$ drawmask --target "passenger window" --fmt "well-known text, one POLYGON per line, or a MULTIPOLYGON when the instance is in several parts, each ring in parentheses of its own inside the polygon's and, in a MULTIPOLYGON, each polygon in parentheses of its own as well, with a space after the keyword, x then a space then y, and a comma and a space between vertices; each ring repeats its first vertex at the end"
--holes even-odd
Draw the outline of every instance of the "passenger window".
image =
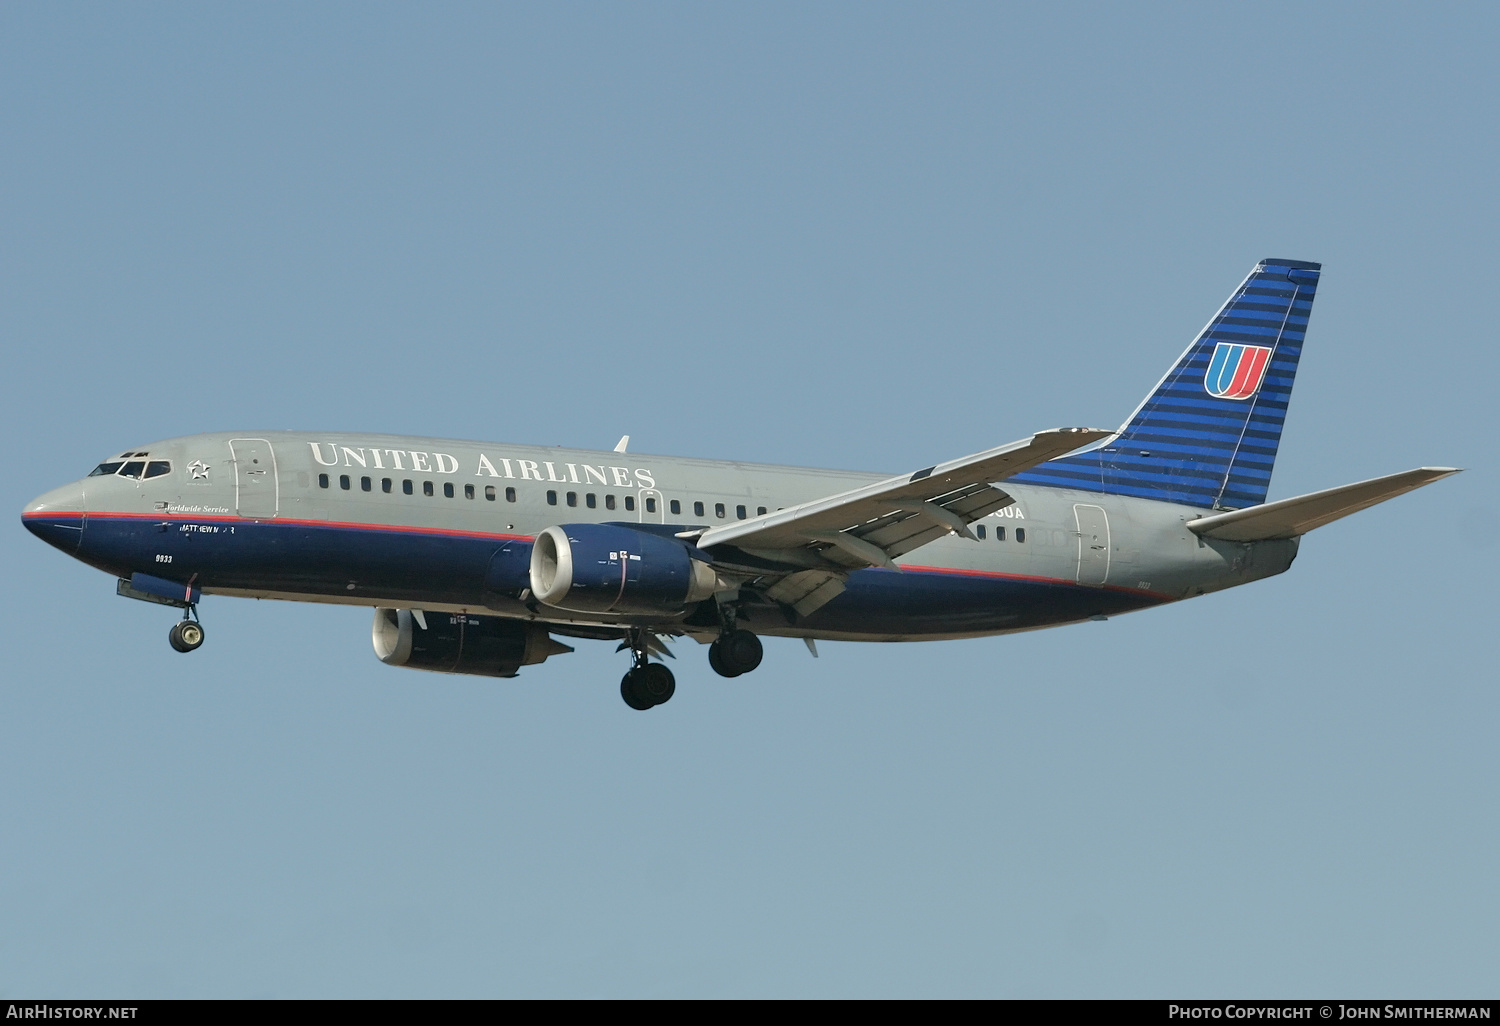
POLYGON ((655 513, 657 510, 657 501, 655 497, 648 497, 645 499, 646 511, 650 513, 655 513))
POLYGON ((585 499, 586 507, 592 509, 597 507, 597 499, 595 493, 586 493, 585 499))
POLYGON ((605 499, 605 508, 609 510, 614 510, 616 507, 616 497, 612 494, 606 494, 605 499))
POLYGON ((695 501, 693 505, 694 515, 698 517, 703 517, 705 514, 703 501, 695 501))
POLYGON ((435 494, 434 486, 432 481, 428 480, 423 482, 423 494, 427 497, 433 497, 435 494))
POLYGON ((546 498, 548 505, 557 506, 557 494, 555 490, 548 490, 546 494, 546 498))
POLYGON ((120 462, 106 462, 99 465, 88 475, 89 477, 98 476, 114 475, 120 468, 123 464, 120 462))
POLYGON ((329 475, 325 473, 320 473, 318 476, 318 483, 320 488, 327 489, 330 485, 329 475))
POLYGON ((414 490, 413 487, 413 482, 409 479, 404 479, 402 486, 404 495, 412 495, 414 490))
POLYGON ((145 474, 145 478, 149 479, 165 475, 170 472, 170 463, 167 461, 150 461, 147 466, 145 474))
POLYGON ((139 479, 143 470, 145 465, 143 461, 132 461, 125 463, 119 474, 124 477, 139 479))
POLYGON ((475 487, 471 484, 466 484, 464 487, 464 497, 471 500, 475 498, 475 487))
POLYGON ((977 525, 975 534, 979 540, 984 540, 986 536, 986 527, 983 525, 977 525))
POLYGON ((392 479, 387 478, 383 478, 381 483, 382 491, 388 494, 392 492, 392 486, 393 484, 392 479))
POLYGON ((767 515, 767 507, 763 506, 757 506, 757 516, 767 515))
POLYGON ((1026 539, 1026 532, 1024 528, 1020 528, 1018 527, 1015 532, 1015 540, 1019 543, 1024 543, 1026 539))
POLYGON ((450 482, 444 482, 443 487, 443 492, 445 497, 450 499, 455 497, 455 490, 453 484, 450 482))
POLYGON ((505 493, 506 501, 513 503, 517 501, 516 489, 513 487, 507 487, 505 493))
POLYGON ((719 518, 724 518, 726 514, 725 511, 725 505, 722 503, 715 503, 715 515, 719 518))
POLYGON ((340 475, 340 486, 342 490, 349 490, 351 486, 351 483, 349 475, 340 475))
POLYGON ((681 511, 681 505, 679 500, 672 499, 669 504, 670 512, 675 515, 680 515, 681 511))
POLYGON ((368 492, 372 491, 372 479, 366 475, 361 478, 361 487, 363 491, 368 492))
POLYGON ((736 509, 737 519, 743 520, 747 518, 747 510, 745 505, 737 505, 736 509))
POLYGON ((570 507, 576 507, 578 503, 577 493, 571 491, 566 493, 566 504, 570 507))
POLYGON ((487 485, 485 488, 485 499, 488 501, 495 501, 497 497, 496 488, 492 485, 487 485))
POLYGON ((1003 525, 995 527, 995 539, 998 541, 1004 541, 1006 538, 1006 529, 1003 525))
POLYGON ((628 495, 624 497, 624 504, 626 511, 635 511, 635 497, 628 495))

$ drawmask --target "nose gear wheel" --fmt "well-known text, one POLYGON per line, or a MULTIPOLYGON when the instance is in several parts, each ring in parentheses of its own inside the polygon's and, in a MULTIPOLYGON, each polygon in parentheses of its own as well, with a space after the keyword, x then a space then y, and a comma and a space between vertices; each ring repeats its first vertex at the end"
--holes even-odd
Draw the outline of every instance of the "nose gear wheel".
POLYGON ((203 628, 200 623, 194 620, 185 619, 180 621, 172 627, 169 633, 169 643, 174 650, 184 653, 194 651, 202 645, 205 637, 203 628))

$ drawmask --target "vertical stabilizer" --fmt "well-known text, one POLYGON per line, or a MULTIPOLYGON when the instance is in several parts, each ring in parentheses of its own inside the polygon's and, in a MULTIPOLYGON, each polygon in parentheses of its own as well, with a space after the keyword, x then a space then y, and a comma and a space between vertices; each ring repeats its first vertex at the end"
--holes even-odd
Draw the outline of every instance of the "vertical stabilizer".
POLYGON ((1317 263, 1269 258, 1260 262, 1117 434, 1092 451, 1052 460, 1009 480, 1017 482, 1133 496, 1218 509, 1238 509, 1265 502, 1321 266, 1317 263))

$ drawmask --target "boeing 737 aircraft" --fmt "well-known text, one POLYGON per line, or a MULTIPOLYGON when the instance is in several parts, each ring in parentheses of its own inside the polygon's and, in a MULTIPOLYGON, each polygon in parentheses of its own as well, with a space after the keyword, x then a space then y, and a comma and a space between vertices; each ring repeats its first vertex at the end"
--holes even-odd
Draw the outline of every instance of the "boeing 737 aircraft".
POLYGON ((118 594, 182 609, 169 641, 178 652, 194 651, 205 639, 196 608, 203 594, 374 606, 373 646, 384 663, 423 670, 504 677, 572 649, 555 638, 612 640, 633 655, 620 692, 631 709, 645 710, 668 701, 676 690, 664 638, 686 636, 707 644, 709 666, 726 678, 748 673, 762 662, 761 635, 837 640, 917 641, 999 634, 1101 619, 1254 581, 1286 571, 1307 531, 1459 471, 1428 467, 1270 503, 1266 494, 1320 273, 1320 264, 1269 258, 1259 263, 1119 430, 1047 429, 1015 443, 893 476, 632 454, 624 440, 610 453, 366 434, 266 432, 204 434, 133 446, 98 464, 84 479, 40 496, 22 513, 25 526, 52 546, 118 578, 118 594))

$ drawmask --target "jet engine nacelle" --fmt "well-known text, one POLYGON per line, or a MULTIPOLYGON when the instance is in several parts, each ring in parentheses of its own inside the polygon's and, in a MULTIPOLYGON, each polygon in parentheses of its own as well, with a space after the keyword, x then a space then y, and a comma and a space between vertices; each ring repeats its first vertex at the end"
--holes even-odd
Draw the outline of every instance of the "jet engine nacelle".
POLYGON ((712 596, 718 579, 707 563, 693 558, 687 545, 675 539, 610 524, 571 524, 548 527, 537 536, 532 549, 529 576, 532 595, 547 605, 576 611, 649 615, 678 614, 690 605, 712 596))
POLYGON ((574 650, 550 638, 546 630, 536 625, 502 618, 431 612, 416 617, 407 609, 376 608, 371 638, 377 657, 387 664, 437 672, 505 677, 515 677, 521 666, 540 663, 550 656, 574 650))

